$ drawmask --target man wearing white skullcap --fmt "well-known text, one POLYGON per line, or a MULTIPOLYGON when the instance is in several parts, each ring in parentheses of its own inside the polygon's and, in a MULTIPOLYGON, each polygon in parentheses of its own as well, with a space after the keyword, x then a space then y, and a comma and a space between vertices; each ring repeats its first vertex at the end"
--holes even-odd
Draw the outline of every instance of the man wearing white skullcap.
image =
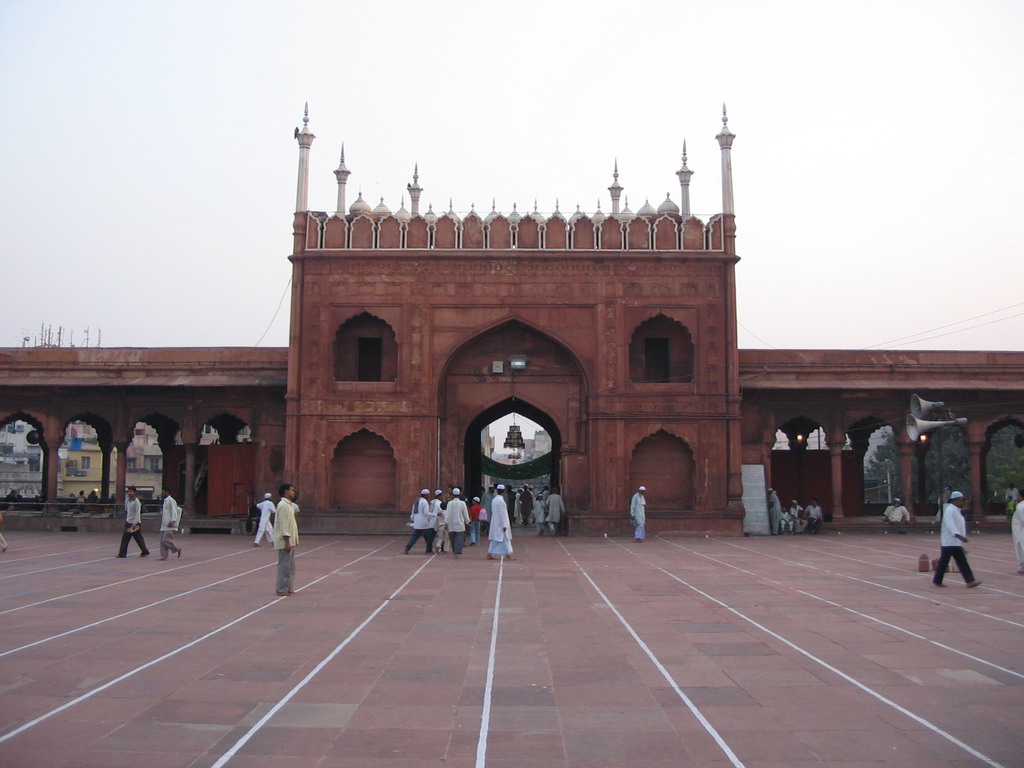
POLYGON ((260 511, 260 516, 254 541, 254 547, 259 547, 261 543, 261 538, 265 537, 270 544, 274 543, 273 531, 275 506, 271 499, 273 494, 265 493, 264 498, 257 506, 260 511))
POLYGON ((452 490, 453 498, 448 501, 444 512, 446 519, 454 558, 460 558, 463 551, 466 527, 471 521, 467 506, 461 494, 461 490, 457 487, 452 490))
POLYGON ((436 533, 434 529, 434 517, 427 499, 430 493, 429 489, 423 489, 411 508, 410 523, 414 530, 404 549, 405 554, 408 554, 411 548, 422 535, 426 544, 426 554, 431 555, 433 547, 433 543, 436 533))

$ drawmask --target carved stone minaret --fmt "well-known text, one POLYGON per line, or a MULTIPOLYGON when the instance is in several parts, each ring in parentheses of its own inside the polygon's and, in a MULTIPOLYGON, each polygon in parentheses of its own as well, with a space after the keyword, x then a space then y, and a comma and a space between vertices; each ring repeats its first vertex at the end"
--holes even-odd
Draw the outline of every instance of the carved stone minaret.
POLYGON ((309 121, 308 106, 308 101, 305 105, 302 130, 295 128, 295 137, 298 142, 300 150, 297 187, 296 212, 308 211, 309 151, 315 135, 310 132, 308 126, 309 121))
POLYGON ((414 165, 413 183, 406 186, 410 196, 411 209, 410 213, 412 217, 419 215, 419 205, 420 197, 423 191, 418 182, 418 163, 414 165))
POLYGON ((338 167, 334 172, 338 185, 337 205, 336 212, 337 216, 343 217, 347 214, 346 201, 346 188, 347 180, 351 173, 348 169, 345 163, 345 157, 344 144, 342 144, 340 156, 340 162, 338 167))
POLYGON ((687 155, 686 142, 684 138, 682 154, 682 164, 680 170, 676 172, 681 188, 680 214, 683 219, 687 218, 691 215, 689 191, 690 180, 693 174, 687 165, 687 155))
POLYGON ((723 214, 734 214, 732 170, 731 165, 731 147, 735 137, 728 127, 728 119, 724 103, 722 119, 723 126, 720 132, 716 137, 721 149, 721 172, 722 178, 723 214))
POLYGON ((620 213, 619 203, 623 188, 618 181, 619 175, 617 167, 617 157, 614 164, 613 179, 613 184, 608 188, 611 198, 612 214, 613 216, 620 213))

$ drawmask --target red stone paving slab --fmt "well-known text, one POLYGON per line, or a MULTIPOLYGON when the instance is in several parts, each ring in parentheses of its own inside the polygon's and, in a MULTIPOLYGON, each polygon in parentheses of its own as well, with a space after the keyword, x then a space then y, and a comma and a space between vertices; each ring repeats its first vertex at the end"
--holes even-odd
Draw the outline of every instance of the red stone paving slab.
MULTIPOLYGON (((872 615, 1024 675, 1019 625, 1024 625, 1024 580, 1017 577, 1008 537, 988 537, 970 555, 987 572, 983 588, 935 590, 916 568, 917 551, 938 547, 925 537, 854 536, 649 540, 642 546, 615 540, 537 538, 516 538, 518 560, 504 565, 486 755, 489 768, 578 768, 693 765, 705 768, 733 765, 663 675, 665 669, 748 768, 819 766, 960 768, 985 764, 797 650, 801 648, 975 747, 1007 768, 1024 766, 1019 713, 1024 710, 1024 680, 868 619, 872 615), (662 665, 659 669, 579 570, 585 570, 662 665), (778 634, 776 638, 658 569, 664 569, 778 634)), ((137 559, 85 563, 48 574, 26 573, 109 550, 107 538, 89 534, 33 536, 34 549, 0 559, 0 652, 94 621, 99 625, 0 658, 0 739, 13 728, 167 652, 174 655, 0 744, 0 764, 23 766, 173 766, 205 768, 238 742, 378 608, 375 618, 241 746, 228 764, 234 767, 476 768, 499 567, 472 548, 462 560, 403 557, 398 537, 307 537, 298 559, 298 594, 280 601, 273 596, 273 553, 238 537, 186 537, 187 567, 137 559), (176 654, 176 650, 252 611, 256 613, 176 654), (427 564, 402 593, 389 597, 423 564, 427 564), (385 550, 352 563, 383 544, 385 550)))

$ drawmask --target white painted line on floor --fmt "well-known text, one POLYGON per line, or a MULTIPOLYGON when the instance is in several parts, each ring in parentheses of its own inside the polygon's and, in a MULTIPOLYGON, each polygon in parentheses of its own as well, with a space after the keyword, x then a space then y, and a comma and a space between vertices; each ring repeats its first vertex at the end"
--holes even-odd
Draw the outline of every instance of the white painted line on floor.
POLYGON ((827 669, 877 700, 887 705, 936 734, 944 738, 993 768, 1006 768, 1001 764, 988 757, 938 726, 879 693, 865 684, 818 657, 724 602, 619 544, 623 548, 645 563, 743 620, 812 661, 827 669))
POLYGON ((476 768, 483 768, 486 763, 486 753, 489 730, 492 696, 493 692, 493 681, 496 657, 496 649, 500 608, 503 580, 503 570, 505 558, 501 556, 493 613, 489 653, 480 730, 476 754, 476 768))
MULTIPOLYGON (((193 561, 162 570, 152 572, 120 581, 112 582, 95 587, 49 598, 21 606, 0 611, 0 616, 56 601, 70 598, 113 587, 118 587, 135 581, 168 574, 182 569, 196 567, 219 560, 242 555, 249 553, 251 549, 245 549, 200 561, 193 561)), ((310 550, 304 550, 301 554, 306 555, 332 545, 329 543, 310 550)))
POLYGON ((102 562, 109 562, 109 556, 89 560, 85 560, 63 565, 43 568, 37 570, 0 576, 0 580, 14 579, 44 573, 48 573, 69 568, 77 568, 86 565, 102 562))
MULTIPOLYGON (((837 572, 816 566, 807 566, 826 574, 877 587, 919 600, 921 600, 951 608, 983 618, 1017 627, 1024 628, 1024 624, 988 614, 972 609, 937 599, 935 595, 927 596, 884 584, 837 572)), ((725 544, 746 551, 790 563, 787 559, 739 546, 723 540, 718 540, 725 544)), ((876 566, 876 564, 866 561, 861 561, 839 555, 833 555, 869 565, 876 566)), ((928 587, 934 589, 929 578, 928 587)), ((1019 596, 1014 593, 1007 593, 1014 597, 1019 596)), ((986 589, 986 585, 982 585, 981 589, 986 589)), ((693 551, 682 547, 685 551, 693 551)))
POLYGON ((668 671, 642 639, 590 576, 568 551, 563 542, 559 541, 559 544, 579 571, 587 580, 608 607, 614 614, 655 666, 677 695, 717 744, 732 764, 738 768, 744 768, 744 764, 738 758, 718 732, 680 687, 668 671))
POLYGON ((938 647, 1013 676, 1024 679, 1024 675, 956 648, 934 640, 897 625, 819 596, 807 591, 784 584, 739 567, 702 552, 694 550, 667 540, 663 541, 688 553, 699 556, 721 565, 755 577, 762 581, 768 582, 831 605, 863 618, 929 643, 938 647))
MULTIPOLYGON (((85 693, 5 734, 0 735, 1 744, 42 722, 143 671, 179 654, 232 627, 287 598, 282 596, 277 598, 177 648, 131 670, 85 693)), ((369 556, 368 553, 335 570, 336 572, 369 556)))
POLYGON ((235 754, 279 711, 358 635, 363 629, 383 611, 397 595, 403 591, 413 580, 437 555, 432 555, 418 568, 361 623, 299 682, 262 717, 226 752, 210 767, 220 768, 228 763, 235 754))

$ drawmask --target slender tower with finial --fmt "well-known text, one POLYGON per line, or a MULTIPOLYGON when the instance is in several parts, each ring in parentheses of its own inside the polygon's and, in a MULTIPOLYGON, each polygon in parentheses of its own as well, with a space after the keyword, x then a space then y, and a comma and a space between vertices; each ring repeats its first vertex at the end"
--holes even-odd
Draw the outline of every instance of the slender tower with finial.
POLYGON ((418 182, 418 161, 414 166, 413 183, 406 186, 410 196, 411 206, 411 216, 415 216, 419 215, 419 203, 422 190, 418 182))
POLYGON ((728 127, 728 119, 725 105, 723 102, 722 120, 723 126, 720 132, 716 137, 721 149, 721 165, 723 208, 722 213, 729 215, 734 214, 732 170, 731 165, 731 147, 735 137, 728 127))
POLYGON ((308 211, 309 152, 310 148, 315 136, 309 130, 308 126, 309 120, 308 101, 305 105, 302 130, 295 128, 295 137, 298 142, 300 149, 297 189, 296 212, 308 211))
POLYGON ((686 140, 684 139, 682 154, 682 164, 680 169, 676 173, 681 186, 680 216, 684 219, 688 218, 691 215, 689 189, 690 182, 693 172, 687 167, 687 153, 686 140))
POLYGON ((620 213, 619 203, 623 188, 618 181, 619 175, 617 165, 617 157, 614 162, 613 183, 608 189, 611 197, 612 215, 620 213))
POLYGON ((346 200, 346 188, 347 180, 351 173, 345 163, 345 151, 343 142, 341 149, 339 167, 334 172, 338 185, 338 189, 336 215, 343 218, 347 213, 346 200))

